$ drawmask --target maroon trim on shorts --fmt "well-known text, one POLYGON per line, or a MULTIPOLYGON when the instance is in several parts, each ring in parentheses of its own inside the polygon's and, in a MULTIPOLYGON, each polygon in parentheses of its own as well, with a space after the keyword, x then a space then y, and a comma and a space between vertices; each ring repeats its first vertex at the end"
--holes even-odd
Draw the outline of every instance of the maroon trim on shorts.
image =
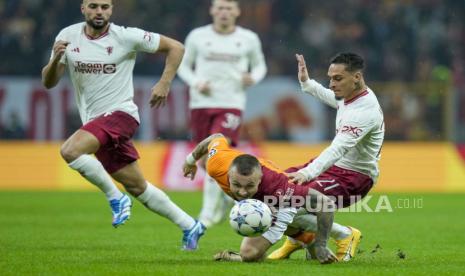
POLYGON ((97 117, 80 128, 88 132, 89 132, 97 138, 101 146, 95 154, 95 155, 105 168, 107 172, 111 174, 121 169, 139 159, 139 155, 131 140, 138 128, 139 124, 135 118, 125 112, 119 111, 115 111, 108 114, 97 117))

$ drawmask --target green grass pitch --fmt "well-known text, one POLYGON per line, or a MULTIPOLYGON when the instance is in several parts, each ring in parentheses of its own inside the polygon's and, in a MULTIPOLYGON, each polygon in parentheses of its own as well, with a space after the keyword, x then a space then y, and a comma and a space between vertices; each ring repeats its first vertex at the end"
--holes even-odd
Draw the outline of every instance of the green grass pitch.
MULTIPOLYGON (((71 274, 88 275, 101 274, 193 275, 283 275, 352 274, 356 275, 403 274, 448 274, 455 275, 465 273, 465 218, 464 214, 465 195, 429 194, 390 194, 388 197, 394 212, 366 213, 336 213, 338 223, 355 226, 361 230, 364 237, 360 246, 360 253, 350 262, 322 266, 314 261, 305 261, 303 251, 297 252, 288 260, 249 264, 218 262, 212 261, 212 255, 223 249, 238 249, 242 238, 234 233, 226 222, 209 230, 201 240, 200 249, 195 252, 180 252, 181 231, 167 220, 151 213, 135 201, 131 220, 119 229, 112 229, 110 210, 102 194, 94 192, 0 192, 0 275, 67 275, 71 274), (423 208, 399 208, 421 203, 423 208), (400 258, 398 249, 404 254, 406 258, 400 258)), ((196 215, 200 209, 201 193, 169 193, 172 199, 191 214, 196 215)), ((376 206, 376 196, 370 202, 370 206, 376 206)))

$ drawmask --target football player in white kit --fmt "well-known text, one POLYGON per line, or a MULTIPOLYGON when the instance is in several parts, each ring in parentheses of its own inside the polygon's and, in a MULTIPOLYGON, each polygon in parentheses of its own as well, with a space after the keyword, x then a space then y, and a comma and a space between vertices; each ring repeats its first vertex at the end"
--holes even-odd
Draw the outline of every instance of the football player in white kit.
POLYGON ((139 156, 131 140, 139 125, 138 109, 133 100, 134 93, 132 76, 137 51, 152 53, 159 51, 166 53, 166 64, 160 79, 152 89, 150 105, 157 108, 163 106, 167 98, 172 80, 182 59, 184 51, 183 45, 177 41, 156 33, 146 31, 136 28, 126 28, 109 22, 113 6, 112 0, 82 0, 81 11, 85 18, 85 22, 75 24, 63 29, 57 36, 49 63, 42 70, 42 82, 46 88, 52 88, 57 84, 67 68, 75 90, 75 96, 83 126, 67 139, 61 148, 61 155, 69 166, 99 188, 106 196, 110 204, 113 215, 112 226, 117 227, 129 220, 132 203, 130 197, 119 190, 111 178, 122 183, 126 190, 150 210, 170 220, 183 230, 182 249, 187 250, 195 250, 198 245, 198 240, 204 233, 205 227, 174 204, 164 192, 145 180, 137 161, 139 156), (93 153, 98 159, 92 158, 93 153))
MULTIPOLYGON (((236 20, 240 13, 239 5, 237 0, 213 0, 209 11, 214 23, 191 30, 185 41, 186 52, 177 74, 190 86, 190 99, 192 139, 195 143, 199 143, 206 138, 215 133, 221 133, 229 139, 232 145, 237 145, 242 117, 242 113, 246 104, 246 89, 262 80, 267 70, 259 38, 255 32, 236 25, 236 20)), ((212 178, 206 175, 204 185, 203 205, 199 218, 207 227, 217 223, 224 217, 228 204, 229 197, 224 194, 212 178)))
MULTIPOLYGON (((328 71, 330 82, 328 90, 309 76, 303 55, 296 55, 298 63, 298 77, 303 92, 310 94, 337 110, 336 123, 336 134, 330 146, 323 151, 319 156, 304 166, 298 167, 288 174, 291 183, 300 185, 316 179, 334 167, 341 169, 317 183, 323 195, 343 196, 344 205, 350 203, 350 197, 354 191, 359 191, 358 194, 365 196, 377 180, 379 173, 378 163, 380 156, 385 130, 383 113, 375 94, 366 84, 363 77, 364 61, 359 55, 352 53, 340 53, 332 59, 328 71), (343 183, 349 179, 349 185, 343 183)), ((338 261, 348 261, 354 256, 356 247, 360 241, 361 232, 350 226, 351 233, 338 242, 338 261)), ((282 247, 271 254, 269 258, 274 259, 287 258, 294 251, 302 247, 289 238, 282 247)), ((316 223, 310 223, 315 229, 316 223)))

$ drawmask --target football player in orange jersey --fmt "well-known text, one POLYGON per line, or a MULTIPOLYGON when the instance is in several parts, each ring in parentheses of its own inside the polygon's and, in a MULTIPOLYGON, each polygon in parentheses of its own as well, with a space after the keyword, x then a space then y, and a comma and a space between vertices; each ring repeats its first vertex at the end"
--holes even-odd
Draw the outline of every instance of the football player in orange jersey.
MULTIPOLYGON (((292 196, 288 191, 292 191, 293 195, 304 195, 306 200, 324 202, 330 206, 333 202, 321 193, 304 185, 300 186, 289 183, 286 173, 275 166, 270 161, 245 154, 230 147, 225 137, 220 134, 214 134, 201 142, 187 158, 183 168, 185 177, 194 178, 197 169, 196 161, 208 153, 207 164, 207 171, 217 182, 224 191, 235 200, 240 200, 248 198, 253 198, 266 201, 266 196, 278 196, 283 193, 292 196)), ((218 259, 237 261, 258 261, 262 260, 267 249, 281 238, 284 232, 294 238, 285 242, 292 248, 285 253, 275 252, 268 258, 273 259, 282 259, 287 257, 296 250, 302 248, 300 241, 312 245, 307 252, 307 256, 316 258, 322 263, 330 263, 336 260, 336 256, 325 246, 330 233, 334 239, 339 240, 345 239, 351 236, 350 228, 332 222, 334 213, 330 210, 323 210, 315 215, 300 211, 296 217, 296 212, 289 208, 278 206, 277 220, 275 225, 263 236, 244 239, 239 254, 228 251, 221 252, 214 257, 218 259), (316 237, 311 233, 307 231, 316 232, 316 237)), ((347 254, 354 246, 344 249, 347 254)))

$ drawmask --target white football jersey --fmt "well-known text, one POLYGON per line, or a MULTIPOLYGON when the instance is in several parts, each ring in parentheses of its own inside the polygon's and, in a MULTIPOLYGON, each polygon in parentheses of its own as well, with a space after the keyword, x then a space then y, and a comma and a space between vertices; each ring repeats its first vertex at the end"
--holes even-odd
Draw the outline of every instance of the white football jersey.
POLYGON ((111 23, 107 32, 96 38, 88 37, 84 31, 85 23, 83 22, 65 28, 56 36, 56 41, 61 40, 69 42, 61 62, 67 66, 75 91, 75 96, 81 119, 84 124, 100 115, 114 111, 122 111, 129 114, 139 121, 138 109, 133 100, 134 91, 133 86, 133 70, 135 63, 137 50, 151 53, 156 52, 159 46, 160 38, 159 34, 149 32, 136 28, 127 28, 111 23))
POLYGON ((324 87, 314 80, 308 80, 304 83, 301 83, 302 90, 318 98, 327 104, 337 109, 336 126, 336 135, 330 146, 323 151, 316 159, 305 168, 299 171, 311 179, 316 177, 333 165, 343 168, 359 172, 369 176, 376 182, 379 174, 378 163, 385 132, 384 120, 382 110, 373 91, 369 88, 354 98, 348 101, 340 100, 336 100, 333 91, 324 87))
POLYGON ((235 108, 243 110, 246 104, 246 96, 244 88, 242 84, 242 75, 248 72, 250 67, 250 73, 256 84, 264 78, 267 69, 265 63, 260 41, 256 33, 246 29, 236 26, 235 31, 229 34, 221 34, 216 32, 211 24, 197 28, 190 32, 185 41, 185 54, 182 62, 178 70, 178 74, 190 87, 190 109, 203 108, 235 108), (210 95, 205 95, 199 92, 196 88, 197 83, 209 81, 210 89, 210 95), (193 68, 195 63, 195 71, 193 68))

